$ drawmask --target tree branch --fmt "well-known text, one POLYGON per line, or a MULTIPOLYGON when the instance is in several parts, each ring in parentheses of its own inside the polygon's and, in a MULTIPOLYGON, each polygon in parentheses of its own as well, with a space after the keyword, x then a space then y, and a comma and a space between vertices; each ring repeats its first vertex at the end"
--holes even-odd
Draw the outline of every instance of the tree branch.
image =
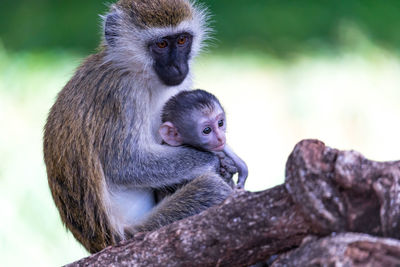
POLYGON ((371 234, 398 237, 400 217, 399 189, 400 169, 400 162, 371 162, 355 151, 341 151, 327 147, 322 142, 315 140, 306 140, 298 143, 289 157, 286 167, 286 184, 264 191, 255 193, 237 191, 220 206, 213 207, 195 216, 190 217, 149 233, 139 233, 132 239, 105 249, 98 253, 69 265, 74 266, 189 266, 247 266, 266 259, 271 256, 299 246, 304 238, 310 234, 324 236, 334 232, 357 231, 371 234))
POLYGON ((400 266, 400 241, 393 239, 372 237, 365 234, 346 233, 335 236, 328 237, 307 242, 299 248, 293 250, 279 257, 272 265, 272 267, 291 266, 358 266, 362 267, 367 266, 376 266, 395 267, 400 266))

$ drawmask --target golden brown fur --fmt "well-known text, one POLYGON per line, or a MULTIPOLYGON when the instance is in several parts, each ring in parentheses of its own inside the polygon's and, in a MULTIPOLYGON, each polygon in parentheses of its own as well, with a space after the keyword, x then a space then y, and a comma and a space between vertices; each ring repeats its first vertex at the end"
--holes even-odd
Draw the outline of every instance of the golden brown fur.
POLYGON ((133 20, 136 25, 142 28, 149 27, 156 27, 175 26, 184 20, 192 18, 192 12, 191 7, 188 2, 181 0, 137 0, 133 1, 129 0, 121 0, 119 3, 120 6, 127 10, 127 14, 129 14, 133 20))

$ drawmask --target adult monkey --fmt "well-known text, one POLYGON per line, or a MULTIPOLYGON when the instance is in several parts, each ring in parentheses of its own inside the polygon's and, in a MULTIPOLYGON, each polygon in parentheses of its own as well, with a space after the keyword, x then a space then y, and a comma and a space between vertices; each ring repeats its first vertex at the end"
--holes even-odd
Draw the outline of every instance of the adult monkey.
POLYGON ((163 146, 158 133, 161 109, 166 99, 184 89, 191 88, 191 77, 190 68, 193 58, 201 48, 201 43, 207 32, 205 24, 206 16, 205 11, 195 7, 187 0, 120 0, 110 8, 109 12, 104 18, 104 39, 97 54, 88 57, 59 94, 49 114, 44 133, 44 153, 49 185, 55 202, 63 221, 76 238, 92 253, 96 252, 111 244, 130 237, 132 233, 142 230, 150 230, 197 213, 224 200, 232 191, 217 173, 221 162, 214 154, 189 148, 163 146), (156 205, 153 191, 178 184, 182 187, 156 205))

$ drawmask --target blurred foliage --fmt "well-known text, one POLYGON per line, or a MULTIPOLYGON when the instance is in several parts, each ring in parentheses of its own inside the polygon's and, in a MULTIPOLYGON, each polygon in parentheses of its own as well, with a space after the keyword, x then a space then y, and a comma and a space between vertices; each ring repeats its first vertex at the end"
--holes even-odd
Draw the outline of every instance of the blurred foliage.
POLYGON ((57 0, 37 0, 33 1, 27 0, 0 0, 0 38, 7 50, 43 50, 63 48, 81 50, 85 51, 94 49, 97 45, 99 38, 101 21, 99 14, 104 13, 107 9, 103 1, 93 0, 80 1, 76 0, 63 1, 57 0))
MULTIPOLYGON (((302 53, 314 53, 318 52, 333 53, 347 49, 349 45, 349 36, 345 30, 349 26, 356 29, 375 44, 383 48, 400 54, 400 35, 397 31, 400 27, 400 1, 396 0, 377 1, 371 0, 342 0, 338 1, 318 0, 299 1, 277 0, 254 0, 250 1, 238 0, 234 1, 230 0, 204 0, 200 2, 209 7, 213 16, 213 22, 216 33, 216 49, 229 52, 244 48, 270 54, 279 57, 289 57, 302 53)), ((9 0, 1 0, 0 6, 0 38, 7 50, 47 50, 53 48, 63 48, 79 50, 84 52, 93 51, 97 46, 101 31, 101 20, 98 14, 104 14, 108 9, 102 0, 88 0, 82 1, 74 0, 64 1, 38 0, 34 1, 24 0, 15 1, 9 0)))
POLYGON ((221 0, 217 1, 208 1, 212 11, 215 15, 216 25, 218 36, 222 41, 221 48, 225 49, 230 46, 251 48, 264 51, 279 56, 291 56, 299 53, 332 52, 340 50, 351 44, 345 30, 348 25, 359 29, 366 37, 382 47, 399 52, 400 42, 400 36, 397 30, 400 26, 400 2, 395 0, 384 1, 364 0, 343 0, 339 1, 319 0, 300 1, 274 0, 232 1, 221 0))

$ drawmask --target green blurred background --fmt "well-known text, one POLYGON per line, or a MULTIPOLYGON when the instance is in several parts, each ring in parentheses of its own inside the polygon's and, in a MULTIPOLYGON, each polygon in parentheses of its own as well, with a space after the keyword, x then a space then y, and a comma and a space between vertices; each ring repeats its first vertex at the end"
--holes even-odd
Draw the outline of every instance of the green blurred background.
MULTIPOLYGON (((381 1, 365 0, 330 1, 240 0, 200 1, 208 6, 213 16, 214 39, 207 52, 200 56, 195 67, 195 86, 209 90, 219 97, 227 112, 228 120, 228 142, 249 165, 250 174, 246 188, 252 191, 262 190, 283 182, 286 158, 297 141, 306 138, 319 138, 328 145, 342 149, 355 149, 375 160, 400 160, 400 104, 400 14, 400 2, 396 0, 381 1)), ((0 5, 0 165, 0 208, 2 212, 0 223, 0 257, 2 266, 52 266, 66 264, 87 255, 84 250, 63 227, 49 193, 42 155, 42 131, 48 111, 58 92, 68 80, 82 59, 96 49, 101 34, 99 14, 104 14, 108 8, 102 1, 86 0, 52 1, 48 0, 24 1, 1 0, 0 5)))

